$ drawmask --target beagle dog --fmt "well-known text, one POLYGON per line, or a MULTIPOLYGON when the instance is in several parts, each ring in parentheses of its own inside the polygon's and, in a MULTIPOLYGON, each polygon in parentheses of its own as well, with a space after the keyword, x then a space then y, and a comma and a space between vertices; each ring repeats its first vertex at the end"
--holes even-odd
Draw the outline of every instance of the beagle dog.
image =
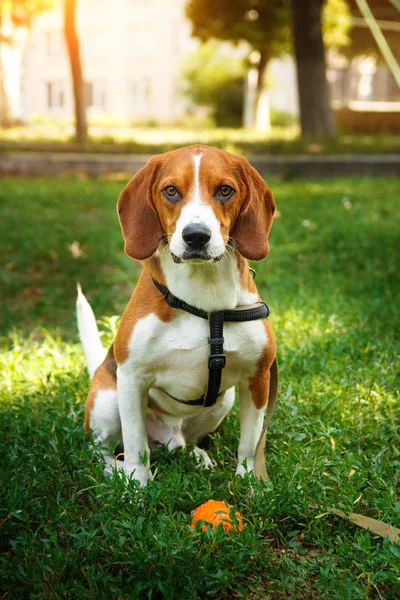
POLYGON ((91 383, 85 407, 85 428, 93 433, 94 441, 101 446, 109 468, 118 468, 145 486, 150 478, 150 449, 165 443, 169 449, 191 445, 197 462, 208 469, 214 462, 197 444, 207 434, 215 430, 231 409, 238 388, 240 423, 240 436, 236 474, 254 471, 256 446, 260 439, 270 386, 270 370, 275 360, 276 350, 273 332, 257 290, 247 259, 258 261, 266 257, 269 250, 268 238, 275 209, 275 202, 265 182, 247 160, 224 151, 201 145, 195 145, 154 156, 130 181, 120 195, 117 206, 126 254, 142 264, 143 270, 123 315, 114 341, 107 353, 102 346, 93 313, 82 292, 78 289, 77 310, 79 332, 87 360, 91 383), (123 445, 124 461, 117 461, 105 448, 115 448, 119 442, 123 445), (213 315, 219 318, 214 335, 210 329, 213 315), (246 317, 235 321, 235 310, 246 317))

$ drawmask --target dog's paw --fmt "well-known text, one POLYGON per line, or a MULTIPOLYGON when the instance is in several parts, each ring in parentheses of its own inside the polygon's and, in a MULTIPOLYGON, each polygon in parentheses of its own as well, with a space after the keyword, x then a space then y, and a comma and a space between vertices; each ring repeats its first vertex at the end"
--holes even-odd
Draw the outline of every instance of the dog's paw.
POLYGON ((241 477, 243 477, 247 474, 254 473, 254 459, 245 458, 243 459, 238 461, 238 463, 235 474, 241 477))
POLYGON ((137 464, 130 466, 124 466, 124 471, 126 475, 129 479, 133 479, 139 482, 140 486, 142 487, 146 486, 149 480, 152 480, 151 472, 149 472, 145 466, 141 464, 137 464))
POLYGON ((124 462, 118 461, 114 457, 110 456, 106 456, 104 457, 106 465, 103 471, 104 475, 110 475, 116 470, 121 473, 124 473, 128 481, 131 479, 137 480, 142 487, 147 485, 148 481, 152 479, 151 474, 142 463, 138 464, 129 465, 124 462))
POLYGON ((213 469, 217 467, 217 463, 211 459, 206 451, 194 445, 191 450, 197 464, 200 468, 207 469, 213 469))

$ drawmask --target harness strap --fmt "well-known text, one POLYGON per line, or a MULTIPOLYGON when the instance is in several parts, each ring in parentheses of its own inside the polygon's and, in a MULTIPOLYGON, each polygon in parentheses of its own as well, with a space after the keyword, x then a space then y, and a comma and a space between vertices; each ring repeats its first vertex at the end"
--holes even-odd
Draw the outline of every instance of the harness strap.
MULTIPOLYGON (((192 406, 205 406, 204 401, 205 403, 205 398, 206 396, 204 395, 199 398, 191 400, 186 400, 180 399, 174 396, 173 396, 161 388, 159 388, 161 391, 174 400, 180 403, 192 406)), ((223 391, 218 393, 218 397, 224 394, 226 390, 223 391)))
POLYGON ((202 310, 192 306, 188 304, 184 301, 171 294, 167 287, 157 281, 153 278, 153 282, 156 287, 163 295, 167 304, 173 308, 177 308, 206 320, 208 319, 208 313, 202 310))
POLYGON ((226 362, 226 357, 223 350, 223 329, 224 321, 229 322, 243 322, 267 318, 269 314, 269 308, 266 303, 262 302, 249 306, 236 308, 231 310, 207 312, 192 306, 172 294, 166 286, 153 279, 154 284, 158 290, 164 297, 167 304, 173 308, 179 309, 209 321, 210 333, 208 340, 210 347, 210 351, 208 363, 208 370, 209 374, 206 394, 203 399, 189 400, 179 400, 179 402, 190 405, 200 405, 204 407, 209 407, 215 404, 219 395, 219 390, 222 377, 222 370, 225 366, 226 362))
MULTIPOLYGON (((218 312, 222 312, 224 322, 242 322, 256 320, 269 317, 270 311, 268 306, 265 302, 261 301, 259 303, 249 306, 243 307, 239 307, 232 309, 218 312)), ((177 308, 194 315, 207 320, 212 313, 209 313, 191 305, 173 295, 166 286, 153 279, 153 282, 156 288, 161 292, 169 306, 173 308, 177 308)))
POLYGON ((223 335, 224 311, 216 311, 211 313, 210 314, 209 322, 210 328, 210 337, 207 339, 210 346, 210 352, 208 364, 209 374, 207 389, 203 406, 208 407, 213 405, 216 403, 222 378, 222 370, 225 366, 226 362, 226 357, 223 351, 223 335))

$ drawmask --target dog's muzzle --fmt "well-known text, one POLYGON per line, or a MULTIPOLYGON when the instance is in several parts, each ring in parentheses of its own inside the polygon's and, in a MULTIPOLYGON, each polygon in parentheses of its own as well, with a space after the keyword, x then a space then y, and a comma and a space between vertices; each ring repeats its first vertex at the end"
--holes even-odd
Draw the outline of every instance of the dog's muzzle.
POLYGON ((222 259, 222 254, 216 257, 211 255, 210 252, 209 242, 211 241, 212 233, 208 226, 202 223, 190 223, 183 228, 182 235, 182 240, 184 244, 184 251, 178 256, 171 251, 173 261, 178 264, 185 261, 204 262, 218 261, 222 259))
POLYGON ((182 232, 182 237, 187 247, 192 251, 196 252, 204 250, 207 245, 211 239, 211 232, 209 228, 205 225, 200 223, 193 223, 186 226, 185 227, 182 232))

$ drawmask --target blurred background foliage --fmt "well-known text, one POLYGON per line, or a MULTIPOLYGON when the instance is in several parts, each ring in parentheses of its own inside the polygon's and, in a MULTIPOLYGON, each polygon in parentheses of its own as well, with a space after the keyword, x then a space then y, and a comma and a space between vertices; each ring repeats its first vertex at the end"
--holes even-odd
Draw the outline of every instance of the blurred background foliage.
POLYGON ((45 129, 37 127, 38 122, 58 125, 61 141, 65 132, 84 148, 94 138, 118 144, 122 137, 134 139, 133 127, 240 128, 254 132, 255 140, 262 132, 264 141, 277 136, 276 125, 290 128, 298 122, 299 128, 283 132, 282 139, 294 133, 306 139, 341 138, 344 132, 400 132, 400 66, 400 12, 395 0, 368 0, 370 17, 364 12, 365 0, 157 0, 139 5, 103 0, 92 20, 93 0, 3 0, 0 4, 0 142, 12 138, 15 143, 27 137, 45 137, 45 129), (392 61, 370 33, 374 18, 392 54, 392 61), (11 126, 19 126, 14 135, 6 132, 11 126), (162 22, 163 44, 158 24, 162 22))
POLYGON ((184 92, 189 99, 191 107, 200 107, 208 109, 212 124, 221 127, 240 127, 242 123, 243 101, 244 90, 243 85, 243 79, 245 71, 244 59, 229 57, 218 52, 218 44, 214 42, 208 42, 201 45, 198 50, 188 56, 186 60, 183 73, 184 86, 184 92))

